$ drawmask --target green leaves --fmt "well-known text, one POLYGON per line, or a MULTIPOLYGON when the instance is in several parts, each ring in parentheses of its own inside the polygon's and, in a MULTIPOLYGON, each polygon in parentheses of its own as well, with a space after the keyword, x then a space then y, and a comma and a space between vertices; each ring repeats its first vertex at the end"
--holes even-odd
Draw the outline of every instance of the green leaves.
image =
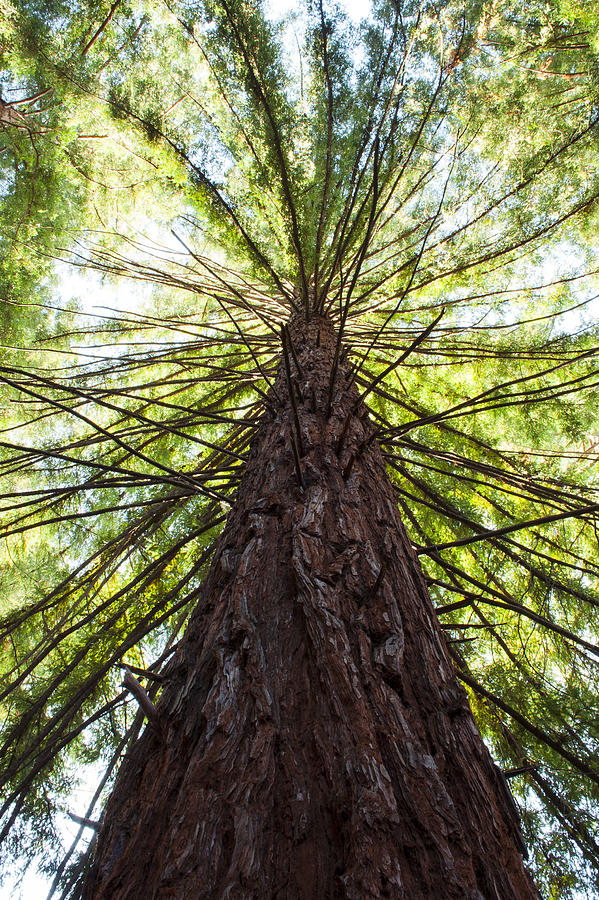
POLYGON ((280 354, 280 328, 293 314, 333 318, 373 418, 407 527, 423 561, 439 617, 483 731, 522 806, 538 879, 548 895, 566 898, 599 872, 595 681, 597 652, 597 326, 596 15, 572 2, 533 4, 524 15, 514 4, 377 2, 360 27, 333 4, 316 2, 278 22, 255 0, 212 0, 206 3, 14 4, 2 22, 2 290, 5 341, 0 363, 4 425, 0 434, 2 530, 3 766, 5 834, 22 817, 21 846, 35 854, 39 833, 54 841, 52 825, 79 767, 100 761, 111 770, 139 723, 120 689, 120 661, 157 671, 181 633, 251 449, 252 434, 274 403, 270 390, 280 354), (91 288, 75 310, 60 299, 55 257, 92 269, 105 278, 100 310, 91 288), (113 286, 125 277, 149 285, 144 302, 124 302, 113 286))

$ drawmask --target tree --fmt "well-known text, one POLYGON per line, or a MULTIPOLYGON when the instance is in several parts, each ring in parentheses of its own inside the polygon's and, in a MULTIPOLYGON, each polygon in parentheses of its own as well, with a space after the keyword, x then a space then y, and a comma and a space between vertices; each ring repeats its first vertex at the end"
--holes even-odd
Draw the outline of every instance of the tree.
MULTIPOLYGON (((155 160, 148 157, 148 147, 142 147, 126 127, 111 116, 109 104, 94 101, 109 63, 126 64, 128 56, 139 52, 138 39, 146 23, 143 10, 121 1, 103 13, 95 2, 65 3, 59 0, 37 4, 3 5, 0 21, 0 124, 3 145, 0 150, 1 208, 0 314, 5 343, 18 342, 24 332, 31 343, 37 330, 39 338, 56 328, 57 309, 50 286, 56 278, 53 263, 58 247, 70 244, 73 238, 92 225, 103 229, 116 210, 121 217, 132 214, 132 205, 152 192, 161 155, 154 150, 155 160), (113 21, 118 7, 118 23, 113 21)), ((161 169, 163 214, 169 217, 169 199, 165 181, 170 177, 167 164, 161 169)))
POLYGON ((80 235, 70 259, 104 274, 147 281, 158 286, 154 309, 108 313, 92 327, 89 315, 32 363, 17 349, 0 370, 4 392, 13 402, 2 436, 7 552, 5 592, 12 599, 1 625, 6 655, 3 838, 23 846, 30 827, 52 842, 51 818, 74 777, 67 761, 105 760, 106 785, 121 764, 96 840, 72 871, 52 860, 65 896, 488 896, 538 896, 521 860, 523 845, 505 776, 521 802, 538 884, 560 897, 596 876, 599 853, 594 817, 599 779, 592 683, 596 656, 595 486, 593 469, 596 328, 585 320, 598 270, 592 232, 599 186, 595 169, 596 115, 592 41, 584 37, 589 71, 576 76, 576 104, 556 105, 552 77, 569 74, 578 13, 539 3, 538 18, 519 21, 514 5, 378 3, 361 28, 319 2, 283 30, 252 2, 222 0, 202 6, 126 7, 143 24, 123 68, 95 57, 117 34, 123 9, 117 3, 85 30, 94 77, 61 69, 60 78, 113 118, 158 169, 152 187, 181 197, 170 246, 107 225, 80 235), (475 727, 459 679, 466 686, 479 727, 505 772, 495 769, 475 727), (554 72, 545 64, 559 33, 561 57, 554 72), (141 705, 131 722, 131 696, 141 705))

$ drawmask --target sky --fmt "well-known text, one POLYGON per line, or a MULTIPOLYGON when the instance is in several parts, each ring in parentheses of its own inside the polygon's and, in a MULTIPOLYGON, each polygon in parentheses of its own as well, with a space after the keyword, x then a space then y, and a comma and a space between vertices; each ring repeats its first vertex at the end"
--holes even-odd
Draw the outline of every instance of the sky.
MULTIPOLYGON (((369 13, 371 6, 370 0, 340 0, 339 5, 343 7, 354 21, 359 21, 369 13)), ((298 6, 297 0, 267 0, 266 6, 271 12, 273 18, 279 18, 284 16, 298 6)))

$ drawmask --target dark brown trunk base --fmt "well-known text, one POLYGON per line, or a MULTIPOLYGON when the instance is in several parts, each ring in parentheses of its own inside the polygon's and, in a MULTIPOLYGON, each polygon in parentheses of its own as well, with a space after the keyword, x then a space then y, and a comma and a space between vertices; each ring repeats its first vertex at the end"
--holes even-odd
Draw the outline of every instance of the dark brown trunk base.
POLYGON ((166 736, 147 729, 126 759, 105 812, 95 862, 84 890, 86 900, 148 900, 152 898, 254 900, 301 900, 399 898, 407 900, 526 900, 539 897, 523 866, 518 818, 507 785, 489 757, 457 680, 416 559, 399 518, 393 491, 364 410, 342 366, 337 375, 330 418, 325 417, 335 338, 331 325, 321 320, 291 328, 302 371, 297 403, 302 438, 295 438, 302 474, 295 472, 293 413, 283 367, 275 388, 282 402, 258 432, 237 501, 221 538, 200 602, 169 671, 170 678, 159 705, 166 736), (338 439, 349 416, 341 451, 338 439))

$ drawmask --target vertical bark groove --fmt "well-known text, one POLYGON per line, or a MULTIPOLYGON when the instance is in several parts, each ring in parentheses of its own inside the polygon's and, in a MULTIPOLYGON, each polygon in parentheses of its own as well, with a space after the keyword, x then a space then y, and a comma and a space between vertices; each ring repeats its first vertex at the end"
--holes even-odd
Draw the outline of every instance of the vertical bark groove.
POLYGON ((398 514, 397 504, 366 414, 340 356, 329 418, 325 417, 337 335, 326 319, 291 322, 289 374, 282 364, 274 387, 282 402, 266 417, 255 439, 237 501, 221 537, 195 613, 172 663, 158 708, 164 722, 164 741, 148 727, 125 762, 105 811, 94 863, 83 892, 86 900, 156 898, 245 900, 345 898, 525 900, 539 896, 524 868, 517 813, 505 781, 492 762, 472 718, 464 690, 459 686, 416 559, 398 514), (299 421, 301 482, 296 473, 293 446, 296 414, 299 421), (288 394, 299 383, 294 407, 288 394), (336 449, 349 414, 341 449, 336 449))

